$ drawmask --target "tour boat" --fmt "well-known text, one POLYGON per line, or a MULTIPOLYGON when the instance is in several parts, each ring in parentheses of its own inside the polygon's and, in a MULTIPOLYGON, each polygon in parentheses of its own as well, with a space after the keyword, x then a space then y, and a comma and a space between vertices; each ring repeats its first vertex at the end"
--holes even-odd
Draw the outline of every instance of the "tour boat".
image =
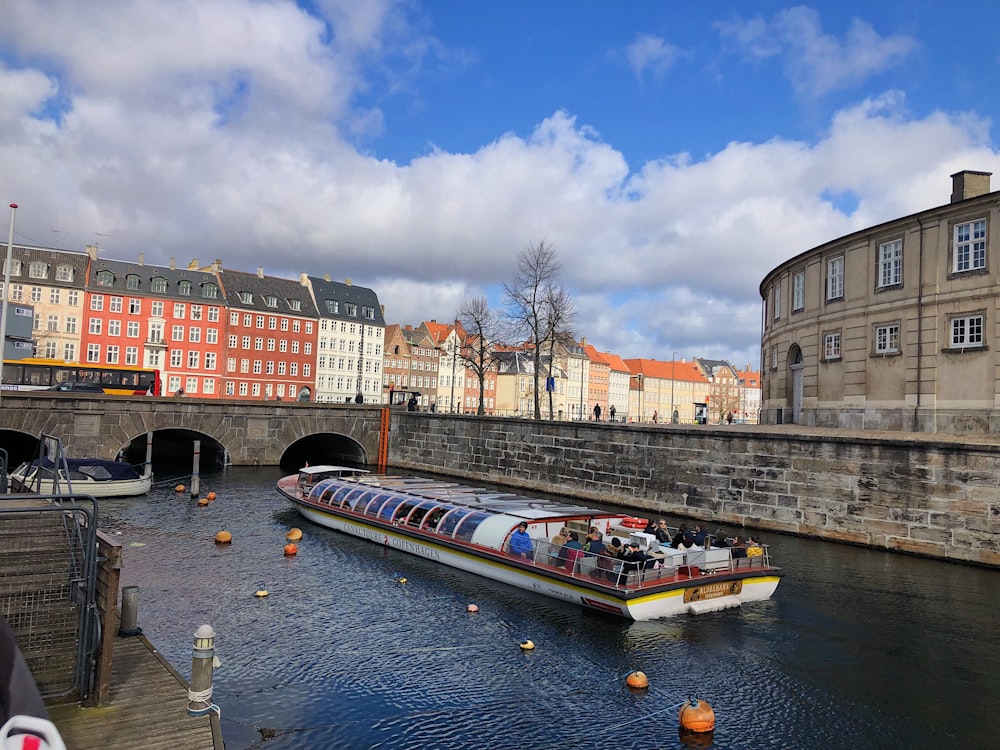
POLYGON ((152 476, 148 470, 141 476, 131 464, 98 458, 60 459, 56 461, 44 457, 23 463, 9 474, 10 486, 17 491, 45 494, 83 494, 98 498, 123 497, 147 494, 151 488, 152 476))
POLYGON ((416 477, 374 475, 360 469, 338 466, 312 466, 278 480, 276 489, 296 506, 301 515, 316 524, 540 594, 634 620, 649 620, 681 614, 716 611, 771 598, 783 572, 772 565, 766 545, 749 550, 715 546, 681 549, 661 548, 654 535, 643 532, 645 521, 624 514, 507 493, 484 490, 445 481, 416 477), (646 561, 627 561, 549 542, 563 527, 575 532, 582 545, 595 527, 607 546, 617 537, 624 547, 634 543, 645 553, 646 561), (523 521, 531 538, 531 552, 519 557, 510 553, 511 536, 523 521))

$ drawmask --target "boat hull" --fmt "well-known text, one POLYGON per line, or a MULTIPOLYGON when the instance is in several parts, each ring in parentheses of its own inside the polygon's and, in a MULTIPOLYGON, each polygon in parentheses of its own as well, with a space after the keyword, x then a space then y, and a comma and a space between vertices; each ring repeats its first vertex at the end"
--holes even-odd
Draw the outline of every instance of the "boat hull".
MULTIPOLYGON (((100 498, 127 497, 147 494, 151 488, 152 476, 146 476, 131 480, 113 480, 101 481, 72 479, 72 493, 100 498)), ((11 474, 9 478, 11 486, 20 491, 42 494, 66 494, 70 492, 68 484, 64 479, 58 482, 44 478, 36 480, 30 479, 26 481, 23 475, 11 474)))
POLYGON ((777 587, 782 573, 772 568, 729 572, 717 575, 697 576, 636 590, 604 583, 587 576, 561 574, 548 567, 510 557, 505 554, 445 540, 356 517, 329 507, 319 507, 278 484, 279 491, 296 505, 301 515, 313 523, 393 549, 397 549, 442 564, 556 599, 634 620, 651 620, 689 613, 696 614, 769 599, 777 587))

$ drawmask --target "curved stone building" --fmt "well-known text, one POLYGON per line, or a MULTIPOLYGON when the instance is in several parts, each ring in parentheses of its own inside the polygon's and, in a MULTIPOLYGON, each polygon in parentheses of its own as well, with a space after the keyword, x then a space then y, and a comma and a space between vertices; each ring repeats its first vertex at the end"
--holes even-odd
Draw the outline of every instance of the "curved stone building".
POLYGON ((771 271, 760 285, 763 307, 762 362, 762 423, 794 423, 832 427, 972 434, 1000 434, 1000 192, 990 192, 990 172, 961 171, 953 175, 951 203, 861 230, 803 252, 771 271))

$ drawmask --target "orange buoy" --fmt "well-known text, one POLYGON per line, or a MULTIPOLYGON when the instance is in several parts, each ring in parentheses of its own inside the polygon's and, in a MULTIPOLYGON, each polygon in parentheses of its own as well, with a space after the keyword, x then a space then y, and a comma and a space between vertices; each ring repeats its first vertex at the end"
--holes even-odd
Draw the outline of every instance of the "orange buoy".
POLYGON ((469 604, 466 609, 467 612, 472 613, 476 613, 479 611, 479 607, 475 604, 469 604))
POLYGON ((230 531, 223 530, 216 533, 215 538, 215 542, 221 544, 229 544, 232 540, 232 535, 230 531))
POLYGON ((286 533, 286 539, 293 541, 297 541, 301 540, 303 535, 301 529, 297 528, 293 528, 286 533))
POLYGON ((180 493, 185 491, 185 485, 181 484, 179 484, 175 486, 175 492, 176 492, 180 493))
POLYGON ((648 688, 649 684, 647 676, 641 671, 633 671, 627 676, 626 681, 629 687, 640 689, 648 688))
POLYGON ((627 528, 644 529, 648 523, 647 519, 636 517, 624 517, 621 522, 621 525, 627 528))
POLYGON ((695 698, 687 700, 680 709, 679 714, 680 727, 687 731, 700 733, 713 732, 715 725, 715 717, 713 708, 705 701, 695 698))
POLYGON ((529 639, 525 639, 520 643, 520 647, 522 651, 529 651, 534 650, 535 644, 529 639))
POLYGON ((208 501, 214 501, 216 498, 216 493, 213 491, 209 491, 211 492, 207 493, 206 497, 208 501))
POLYGON ((297 554, 298 548, 296 544, 292 543, 289 543, 284 546, 284 556, 294 556, 297 554))
POLYGON ((197 504, 200 507, 204 507, 208 505, 208 499, 206 498, 202 498, 198 499, 197 504))

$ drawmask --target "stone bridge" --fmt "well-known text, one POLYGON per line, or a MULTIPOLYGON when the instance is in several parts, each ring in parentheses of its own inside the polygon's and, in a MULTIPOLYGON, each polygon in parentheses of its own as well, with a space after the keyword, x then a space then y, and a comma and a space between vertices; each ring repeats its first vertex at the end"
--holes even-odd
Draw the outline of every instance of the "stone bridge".
POLYGON ((77 393, 4 392, 0 404, 0 447, 6 448, 14 464, 16 454, 33 453, 39 433, 60 437, 68 456, 114 458, 131 447, 134 451, 145 450, 145 433, 154 432, 154 448, 159 436, 172 435, 190 444, 193 439, 218 444, 220 454, 232 465, 279 465, 292 469, 308 460, 315 464, 343 460, 372 464, 377 462, 382 407, 377 405, 318 404, 291 402, 266 402, 148 397, 128 398, 77 393))

